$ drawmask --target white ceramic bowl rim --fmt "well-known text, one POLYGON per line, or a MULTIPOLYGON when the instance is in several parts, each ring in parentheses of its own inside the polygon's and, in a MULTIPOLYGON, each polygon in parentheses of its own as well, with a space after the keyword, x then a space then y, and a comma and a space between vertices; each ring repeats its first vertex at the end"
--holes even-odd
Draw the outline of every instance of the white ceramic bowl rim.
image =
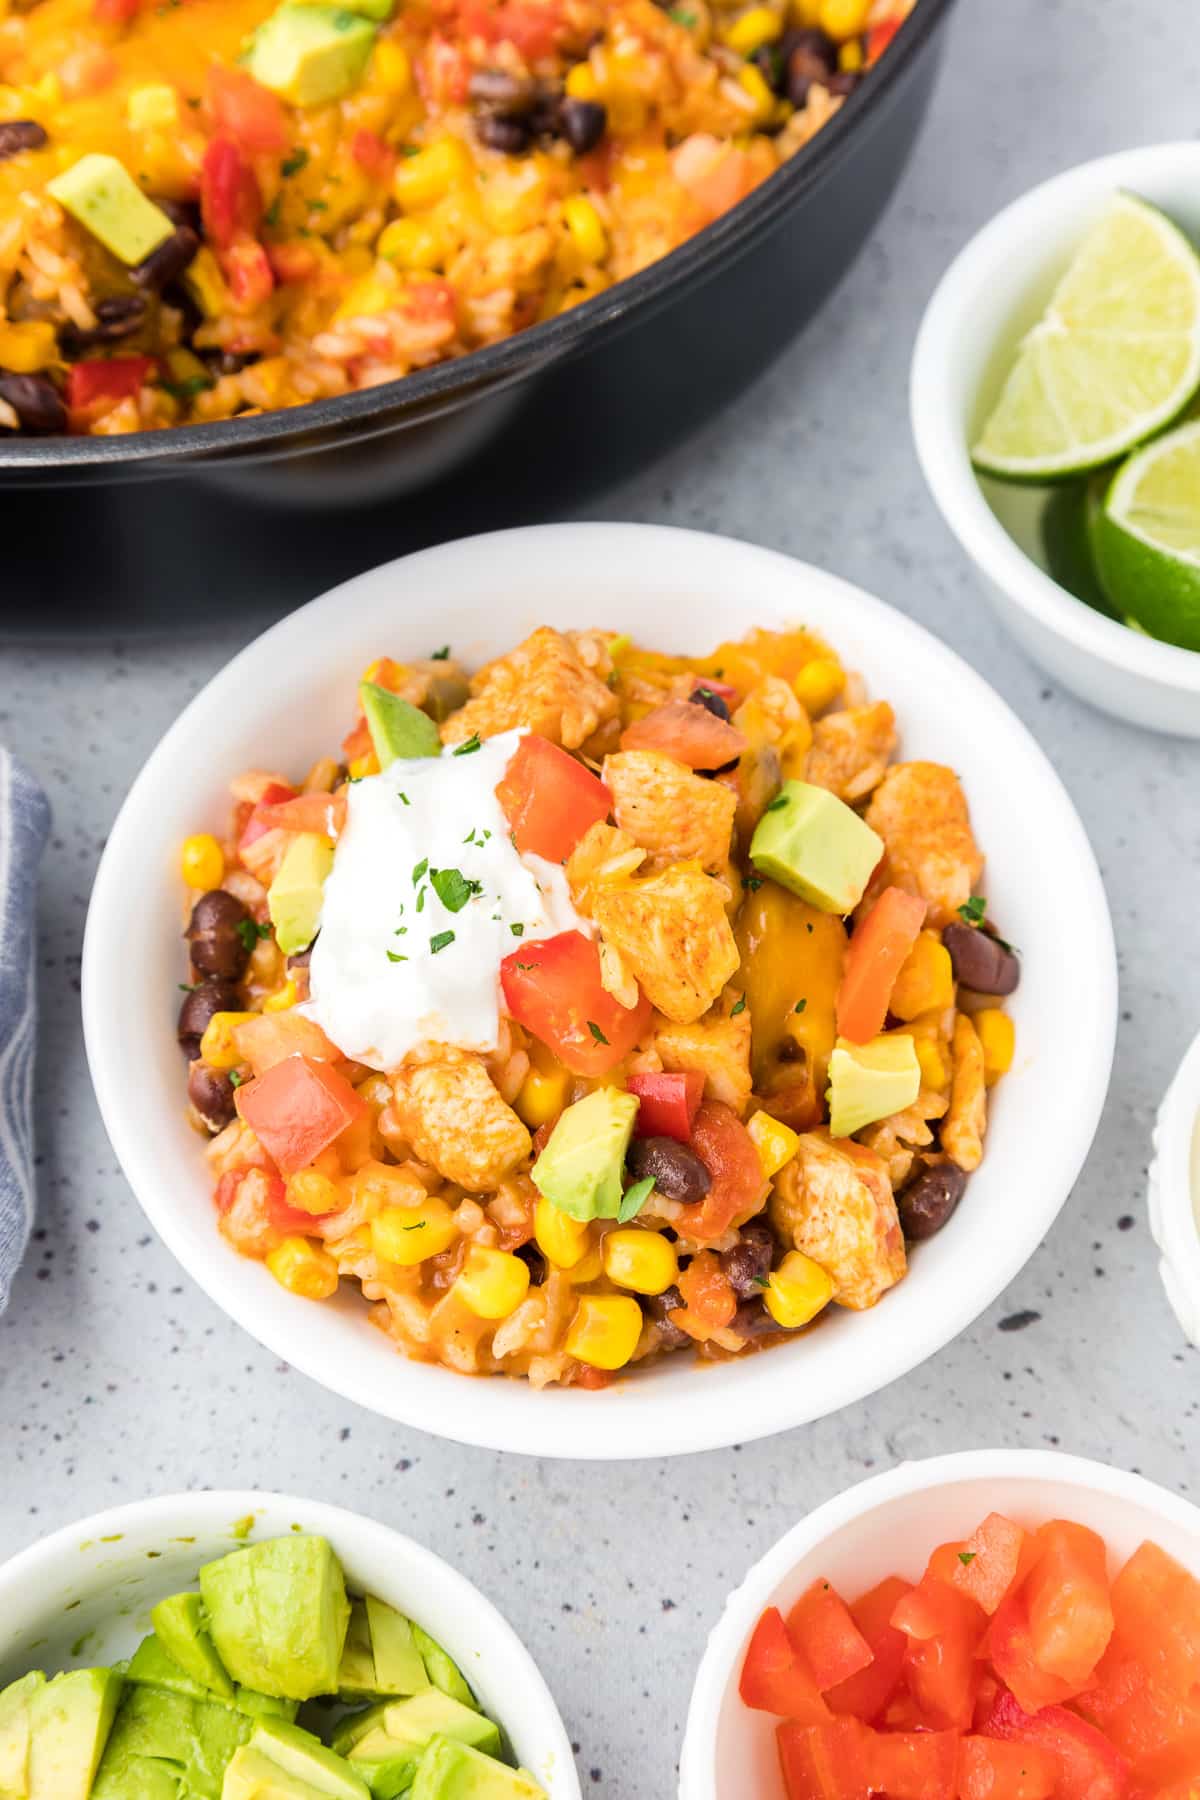
POLYGON ((1200 1321, 1200 1234, 1193 1199, 1193 1146, 1200 1119, 1200 1034, 1185 1055, 1160 1107, 1156 1131, 1157 1149, 1153 1179, 1155 1216, 1153 1220, 1163 1257, 1191 1309, 1193 1321, 1200 1321))
MULTIPOLYGON (((535 1455, 609 1459, 689 1453, 751 1440, 828 1414, 886 1385, 947 1344, 999 1294, 1032 1253, 1069 1193, 1090 1145, 1109 1081, 1116 1024, 1116 956, 1104 888, 1083 828, 1051 764, 999 697, 959 658, 903 615, 834 576, 750 544, 662 527, 589 524, 525 528, 442 546, 356 578, 275 625, 221 671, 172 726, 134 784, 111 833, 94 886, 84 943, 82 1005, 89 1064, 106 1129, 127 1178, 158 1234, 215 1302, 271 1351, 345 1398, 408 1424, 488 1448, 535 1455), (690 601, 706 634, 803 619, 846 643, 894 700, 903 664, 911 703, 907 732, 974 767, 975 804, 989 788, 984 837, 1004 831, 1010 848, 994 861, 991 891, 1008 890, 1007 918, 1041 940, 1043 983, 1026 1001, 1057 1047, 1038 1084, 1011 1089, 1010 1110, 975 1181, 1001 1180, 1009 1144, 1022 1207, 977 1208, 962 1252, 954 1261, 954 1225, 922 1250, 921 1277, 912 1276, 871 1313, 838 1316, 804 1342, 736 1363, 672 1370, 664 1358, 599 1394, 464 1377, 401 1357, 368 1323, 358 1298, 315 1306, 281 1294, 262 1267, 235 1256, 212 1225, 200 1147, 172 1108, 169 1129, 131 1071, 162 1060, 159 1020, 174 982, 144 973, 147 917, 177 919, 177 842, 198 823, 195 809, 166 829, 163 809, 180 811, 179 770, 193 789, 232 717, 250 716, 265 689, 278 709, 296 681, 329 685, 340 661, 359 655, 354 672, 397 630, 396 590, 402 584, 431 607, 433 641, 505 631, 505 648, 541 617, 636 630, 650 619, 663 643, 690 601), (1036 906, 1023 871, 1030 848, 1054 891, 1052 907, 1036 906), (1049 1109, 1049 1076, 1071 1066, 1072 1108, 1049 1109), (1012 783, 1032 798, 1018 826, 1011 811, 1012 783), (129 894, 163 889, 139 915, 130 911, 129 894), (356 1307, 361 1328, 356 1339, 339 1304, 356 1307), (480 589, 500 597, 487 612, 480 589), (731 617, 729 595, 747 596, 731 617), (957 722, 945 736, 942 712, 957 722)), ((303 700, 287 728, 319 754, 303 700)), ((257 756, 220 768, 225 779, 257 756)))
POLYGON ((936 502, 963 548, 1016 604, 1070 642, 1116 668, 1168 682, 1175 687, 1200 694, 1200 653, 1157 640, 1120 624, 1075 598, 1024 553, 989 507, 971 464, 960 418, 948 401, 943 375, 944 346, 970 331, 977 300, 1007 263, 1012 246, 1037 233, 1040 220, 1059 212, 1064 199, 1084 184, 1089 188, 1136 191, 1162 171, 1189 166, 1200 185, 1200 143, 1181 141, 1115 153, 1076 166, 1036 186, 1004 208, 965 245, 944 274, 927 307, 917 336, 910 381, 910 408, 919 461, 936 502))

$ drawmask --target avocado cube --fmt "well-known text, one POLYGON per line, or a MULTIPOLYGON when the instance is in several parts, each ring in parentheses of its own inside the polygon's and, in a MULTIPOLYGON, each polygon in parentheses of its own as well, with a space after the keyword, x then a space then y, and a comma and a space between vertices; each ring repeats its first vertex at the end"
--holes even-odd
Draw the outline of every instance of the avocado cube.
POLYGON ((465 1745, 445 1737, 435 1737, 421 1757, 410 1793, 410 1800, 547 1800, 544 1789, 526 1771, 513 1769, 465 1745))
POLYGON ((123 1800, 125 1791, 139 1792, 130 1782, 152 1762, 166 1766, 180 1779, 187 1800, 219 1800, 225 1769, 240 1745, 249 1740, 254 1723, 241 1712, 208 1695, 198 1700, 178 1691, 134 1682, 128 1687, 101 1764, 97 1784, 111 1800, 123 1800))
POLYGON ((250 40, 242 60, 254 78, 294 106, 317 106, 337 99, 355 87, 363 75, 376 37, 375 25, 345 7, 320 3, 284 4, 269 15, 250 40))
POLYGON ((369 1624, 364 1601, 352 1600, 350 1618, 338 1673, 338 1694, 347 1701, 375 1696, 377 1692, 369 1624))
POLYGON ((290 1774, 264 1754, 248 1746, 239 1749, 228 1765, 219 1800, 328 1800, 322 1791, 303 1779, 290 1774))
POLYGON ((111 1669, 86 1669, 58 1675, 33 1691, 31 1703, 31 1738, 29 1751, 28 1800, 87 1800, 114 1720, 123 1685, 123 1676, 111 1669))
POLYGON ((238 1710, 251 1717, 262 1717, 281 1718, 290 1722, 294 1720, 299 1710, 299 1701, 267 1695, 245 1686, 237 1686, 235 1694, 235 1704, 238 1710))
POLYGON ((373 1800, 398 1800, 409 1794, 419 1758, 415 1753, 394 1755, 382 1761, 362 1764, 362 1771, 367 1781, 373 1800))
POLYGON ((37 1691, 45 1685, 45 1675, 32 1670, 0 1692, 0 1796, 15 1795, 23 1797, 27 1792, 32 1703, 37 1691))
POLYGON ((182 1792, 183 1770, 176 1763, 145 1757, 130 1756, 109 1760, 106 1755, 92 1787, 90 1800, 189 1800, 182 1792))
POLYGON ((305 1781, 330 1800, 368 1800, 369 1791, 361 1775, 342 1757, 326 1746, 314 1735, 293 1724, 278 1720, 264 1720, 255 1728, 250 1741, 250 1748, 270 1757, 285 1772, 305 1781))
POLYGON ((906 1034, 882 1034, 864 1044, 855 1044, 839 1037, 829 1063, 830 1136, 848 1137, 867 1125, 906 1109, 917 1100, 921 1083, 921 1072, 913 1038, 906 1034))
POLYGON ((306 949, 316 935, 320 922, 324 883, 333 866, 333 850, 329 839, 320 833, 304 832, 296 835, 286 850, 268 892, 268 907, 279 948, 287 956, 306 949))
POLYGON ((820 910, 845 916, 856 907, 883 852, 883 841, 849 806, 825 789, 800 781, 787 781, 757 824, 750 844, 750 859, 758 872, 773 879, 820 910))
MULTIPOLYGON (((472 1706, 468 1706, 437 1688, 431 1688, 420 1694, 387 1704, 383 1710, 383 1726, 394 1755, 397 1748, 421 1750, 437 1735, 452 1738, 492 1756, 499 1756, 502 1749, 501 1733, 495 1722, 472 1706)), ((373 1733, 370 1740, 361 1740, 352 1754, 354 1760, 371 1760, 375 1745, 373 1733)))
POLYGON ((429 1679, 434 1686, 466 1706, 478 1709, 477 1700, 457 1665, 441 1645, 413 1620, 412 1631, 414 1640, 422 1656, 429 1679))
POLYGON ((202 1599, 198 1593, 188 1592, 170 1596, 152 1608, 151 1617, 159 1643, 173 1661, 203 1687, 231 1701, 234 1696, 234 1685, 220 1661, 205 1622, 202 1599))
POLYGON ((329 1543, 321 1537, 298 1534, 250 1545, 204 1567, 200 1572, 200 1585, 213 1641, 224 1666, 236 1681, 266 1694, 297 1700, 334 1692, 351 1609, 341 1566, 329 1543))
POLYGON ((562 1212, 579 1221, 617 1217, 623 1195, 622 1172, 639 1105, 637 1096, 612 1088, 602 1086, 564 1110, 530 1173, 539 1192, 562 1212))
POLYGON ((431 1684, 409 1620, 395 1609, 374 1596, 367 1595, 364 1601, 375 1671, 376 1693, 392 1695, 410 1695, 418 1693, 431 1684))
POLYGON ((394 760, 433 757, 442 754, 439 731, 431 717, 396 694, 376 683, 366 681, 360 684, 359 693, 364 715, 381 769, 386 769, 394 760))
POLYGON ((47 190, 55 200, 121 261, 132 267, 174 234, 175 226, 166 213, 147 198, 119 159, 104 153, 87 153, 47 184, 47 190))
POLYGON ((191 1699, 207 1700, 212 1697, 209 1689, 167 1652, 160 1637, 155 1632, 143 1640, 130 1660, 126 1672, 128 1681, 179 1693, 191 1699))
MULTIPOLYGON (((345 9, 378 24, 388 20, 392 15, 395 9, 396 0, 343 0, 345 9)), ((329 0, 288 0, 292 4, 326 4, 329 0)))

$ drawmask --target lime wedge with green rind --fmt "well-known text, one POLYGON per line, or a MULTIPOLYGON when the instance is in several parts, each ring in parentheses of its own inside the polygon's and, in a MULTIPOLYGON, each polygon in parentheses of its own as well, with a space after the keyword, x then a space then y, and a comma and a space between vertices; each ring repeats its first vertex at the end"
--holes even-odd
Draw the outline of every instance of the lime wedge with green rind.
POLYGON ((1094 609, 1114 618, 1119 616, 1104 590, 1096 569, 1091 540, 1093 522, 1102 508, 1107 479, 1101 474, 1086 481, 1060 484, 1050 490, 1041 519, 1042 548, 1048 573, 1067 591, 1094 609))
POLYGON ((1179 229, 1159 210, 1133 195, 1120 194, 1083 240, 1041 319, 1022 341, 1014 367, 971 455, 977 468, 1007 480, 1046 481, 1086 473, 1124 454, 1178 417, 1200 386, 1200 256, 1179 229))
POLYGON ((1090 522, 1092 552, 1103 587, 1118 614, 1156 638, 1200 652, 1200 422, 1199 418, 1176 428, 1130 456, 1113 477, 1100 513, 1090 522))

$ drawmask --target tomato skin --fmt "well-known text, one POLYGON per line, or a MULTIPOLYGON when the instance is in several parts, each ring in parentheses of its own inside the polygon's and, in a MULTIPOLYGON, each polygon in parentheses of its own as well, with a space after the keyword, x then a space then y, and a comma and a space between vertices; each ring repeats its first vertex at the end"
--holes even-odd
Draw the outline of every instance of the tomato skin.
POLYGON ((704 1075, 696 1070, 670 1073, 633 1074, 627 1078, 626 1087, 638 1096, 640 1103, 633 1134, 638 1137, 667 1136, 685 1144, 690 1141, 695 1117, 701 1103, 705 1082, 704 1075))
POLYGON ((243 69, 214 63, 208 74, 208 105, 216 134, 230 139, 249 155, 277 152, 285 148, 289 137, 287 116, 277 96, 258 82, 243 69))
POLYGON ((92 11, 94 19, 107 24, 122 25, 128 23, 137 17, 141 9, 141 0, 94 0, 92 11))
POLYGON ((576 930, 525 945, 502 960, 500 967, 501 986, 510 1015, 549 1047, 573 1074, 600 1077, 628 1055, 649 1026, 651 1006, 644 995, 633 1009, 626 1009, 601 985, 599 952, 595 943, 576 930))
POLYGON ((920 932, 926 914, 925 902, 894 886, 886 888, 864 919, 855 927, 848 944, 836 1005, 838 1034, 856 1043, 865 1043, 883 1030, 890 1000, 898 974, 920 932))
POLYGON ((1063 1520, 1054 1520, 1041 1527, 1035 1537, 1037 1560, 1022 1589, 1036 1661, 1041 1669, 1081 1688, 1092 1675, 1112 1636, 1114 1622, 1107 1573, 1107 1555, 1103 1540, 1088 1528, 1063 1520))
POLYGON ((1034 1747, 969 1735, 962 1740, 960 1754, 959 1789, 960 1800, 1052 1800, 1057 1778, 1055 1762, 1048 1752, 1034 1747))
POLYGON ((202 221, 206 235, 220 249, 228 248, 242 232, 253 236, 262 220, 263 204, 257 179, 238 146, 229 136, 213 136, 206 149, 201 168, 201 205, 202 221))
POLYGON ((719 1237, 739 1214, 750 1212, 762 1197, 765 1189, 762 1167, 752 1139, 733 1110, 722 1102, 706 1099, 696 1111, 690 1145, 709 1170, 712 1185, 703 1200, 682 1207, 674 1226, 681 1235, 702 1240, 719 1237))
POLYGON ((986 1640, 987 1653, 997 1674, 1027 1711, 1035 1712, 1048 1705, 1064 1703, 1075 1698, 1085 1684, 1068 1681, 1043 1669, 1037 1660, 1024 1594, 1020 1592, 1010 1595, 1001 1603, 992 1619, 986 1640))
POLYGON ((844 1718, 813 1726, 791 1718, 777 1728, 777 1742, 784 1783, 789 1800, 865 1800, 867 1793, 867 1753, 871 1733, 856 1719, 844 1718))
POLYGON ((818 1578, 804 1593, 788 1615, 788 1630, 822 1691, 833 1688, 868 1667, 873 1659, 872 1649, 858 1628, 846 1604, 828 1581, 818 1578))
POLYGON ((805 1723, 819 1723, 831 1717, 811 1675, 799 1657, 778 1608, 768 1607, 757 1622, 744 1658, 739 1687, 740 1698, 747 1707, 805 1723))
POLYGON ((75 363, 68 371, 66 386, 67 407, 71 412, 84 411, 99 401, 119 401, 137 393, 156 366, 153 358, 146 356, 126 356, 75 363))
POLYGON ((533 854, 555 863, 563 863, 593 824, 608 818, 613 803, 606 785, 578 760, 542 736, 531 733, 523 737, 495 791, 509 824, 516 849, 523 854, 533 854))
POLYGON ((239 851, 244 850, 273 827, 262 816, 264 809, 273 808, 296 798, 296 790, 282 783, 272 782, 265 787, 259 800, 252 809, 239 835, 238 844, 239 851))
POLYGON ((487 43, 511 42, 527 62, 540 60, 554 53, 562 27, 561 7, 553 0, 548 4, 538 4, 538 0, 464 0, 458 9, 458 27, 465 37, 479 36, 487 43))
POLYGON ((899 30, 904 19, 898 14, 875 23, 868 32, 866 48, 866 62, 869 67, 879 58, 888 47, 899 30))
POLYGON ((653 709, 622 732, 620 742, 622 750, 654 750, 670 756, 692 770, 713 772, 737 760, 749 746, 749 741, 742 732, 704 707, 688 700, 671 700, 653 709))
POLYGON ((905 1655, 904 1673, 918 1711, 939 1729, 966 1729, 972 1721, 979 1668, 975 1653, 983 1634, 984 1616, 977 1605, 939 1579, 928 1575, 896 1605, 891 1621, 909 1640, 905 1655))
POLYGON ((956 1555, 952 1575, 952 1583, 958 1590, 977 1602, 988 1616, 993 1615, 1007 1594, 1019 1584, 1028 1566, 1027 1546, 1032 1547, 1023 1529, 999 1513, 988 1515, 956 1555))
POLYGON ((1024 1711, 1011 1693, 1001 1692, 984 1727, 985 1736, 1028 1745, 1046 1751, 1056 1762, 1056 1800, 1125 1800, 1130 1786, 1130 1766, 1124 1757, 1092 1726, 1063 1707, 1051 1704, 1033 1715, 1024 1711))
POLYGON ((307 1166, 352 1123, 364 1116, 367 1108, 350 1084, 328 1064, 300 1055, 292 1055, 277 1063, 262 1075, 236 1089, 237 1112, 253 1132, 284 1176, 307 1166))

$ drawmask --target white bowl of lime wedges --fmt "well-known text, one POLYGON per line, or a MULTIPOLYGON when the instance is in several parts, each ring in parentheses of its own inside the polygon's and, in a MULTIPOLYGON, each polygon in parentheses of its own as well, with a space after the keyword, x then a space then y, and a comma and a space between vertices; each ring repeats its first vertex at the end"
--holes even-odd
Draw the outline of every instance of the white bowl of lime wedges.
POLYGON ((998 613, 1029 653, 1055 677, 1096 706, 1151 729, 1200 737, 1200 142, 1144 147, 1083 164, 1039 186, 1001 212, 958 254, 929 303, 917 340, 911 376, 911 412, 917 452, 934 498, 954 534, 985 578, 998 613))

